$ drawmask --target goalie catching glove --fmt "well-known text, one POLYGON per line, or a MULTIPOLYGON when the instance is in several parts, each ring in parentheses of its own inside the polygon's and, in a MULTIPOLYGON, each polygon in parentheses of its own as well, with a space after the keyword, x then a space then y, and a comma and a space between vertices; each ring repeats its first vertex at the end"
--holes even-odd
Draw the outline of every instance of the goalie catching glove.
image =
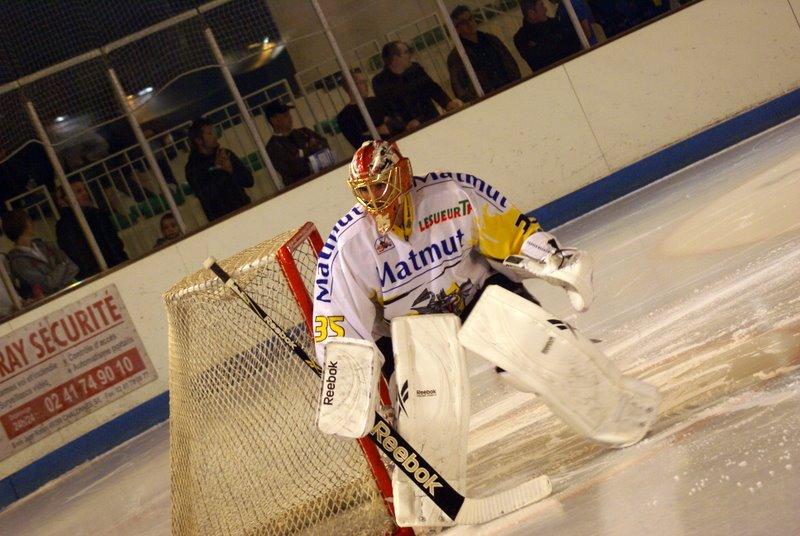
POLYGON ((519 255, 513 255, 506 258, 503 264, 524 279, 533 277, 542 279, 551 284, 564 288, 573 308, 580 312, 586 311, 593 300, 593 291, 592 284, 593 270, 590 256, 584 251, 572 248, 561 248, 553 234, 541 231, 531 235, 523 244, 519 255))

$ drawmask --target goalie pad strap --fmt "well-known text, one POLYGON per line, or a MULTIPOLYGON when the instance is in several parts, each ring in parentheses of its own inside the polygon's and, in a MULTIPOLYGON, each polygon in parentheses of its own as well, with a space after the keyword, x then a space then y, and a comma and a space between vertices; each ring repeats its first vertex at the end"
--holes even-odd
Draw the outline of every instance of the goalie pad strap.
POLYGON ((504 369, 529 390, 538 393, 553 413, 578 433, 595 441, 614 446, 623 446, 634 443, 643 437, 656 418, 659 399, 658 390, 652 385, 623 375, 610 359, 589 340, 567 324, 554 318, 540 307, 499 287, 493 286, 486 289, 459 333, 459 340, 464 347, 504 369))
POLYGON ((343 337, 338 337, 329 341, 324 348, 324 362, 316 423, 320 431, 343 438, 358 438, 367 435, 374 423, 379 394, 380 370, 383 358, 372 343, 362 340, 343 337))

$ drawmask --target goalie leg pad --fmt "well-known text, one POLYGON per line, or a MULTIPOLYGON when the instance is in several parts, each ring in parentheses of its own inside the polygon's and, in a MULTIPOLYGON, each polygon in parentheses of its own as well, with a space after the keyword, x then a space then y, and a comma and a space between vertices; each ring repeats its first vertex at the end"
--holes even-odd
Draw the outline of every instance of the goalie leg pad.
POLYGON ((329 341, 324 348, 324 362, 316 423, 320 431, 343 438, 358 438, 367 435, 375 422, 375 411, 378 406, 380 373, 383 357, 372 343, 357 339, 338 337, 329 341))
MULTIPOLYGON (((395 412, 398 432, 410 443, 414 445, 425 458, 459 493, 464 494, 466 489, 467 443, 469 412, 469 385, 464 353, 456 336, 461 322, 454 314, 408 316, 393 319, 391 327, 398 389, 398 400, 395 412)), ((445 514, 396 467, 393 474, 393 491, 395 515, 399 526, 447 526, 455 523, 445 514)))
POLYGON ((464 347, 504 369, 530 391, 538 393, 553 413, 579 434, 590 439, 610 446, 621 447, 635 443, 644 437, 656 418, 660 396, 656 386, 623 375, 610 359, 589 340, 567 324, 555 318, 534 303, 496 286, 491 286, 486 289, 459 333, 459 340, 464 347))

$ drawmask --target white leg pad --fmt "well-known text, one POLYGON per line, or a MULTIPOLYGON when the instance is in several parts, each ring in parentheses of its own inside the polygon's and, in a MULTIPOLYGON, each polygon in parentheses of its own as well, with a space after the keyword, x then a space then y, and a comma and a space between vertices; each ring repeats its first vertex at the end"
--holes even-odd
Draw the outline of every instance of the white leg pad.
MULTIPOLYGON (((394 319, 391 326, 395 365, 395 376, 398 388, 398 400, 395 412, 398 432, 423 455, 428 462, 460 493, 464 495, 466 488, 467 446, 469 414, 469 385, 464 353, 456 338, 461 321, 454 314, 407 316, 394 319)), ((456 524, 447 516, 396 467, 393 476, 393 489, 395 516, 399 526, 445 526, 456 524)))
POLYGON ((555 415, 582 436, 610 446, 621 447, 635 443, 644 437, 656 418, 660 396, 656 386, 623 375, 613 362, 588 339, 532 302, 497 286, 490 286, 484 292, 459 333, 459 340, 464 347, 506 370, 519 382, 538 394, 555 415))

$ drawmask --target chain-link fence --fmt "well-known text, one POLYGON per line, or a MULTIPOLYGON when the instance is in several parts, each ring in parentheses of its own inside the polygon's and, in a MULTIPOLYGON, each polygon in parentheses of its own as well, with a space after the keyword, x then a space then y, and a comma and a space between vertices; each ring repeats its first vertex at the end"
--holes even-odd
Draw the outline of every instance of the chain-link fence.
POLYGON ((18 88, 17 83, 10 83, 0 88, 0 125, 14 125, 14 128, 0 128, 0 161, 8 160, 17 152, 36 139, 36 134, 25 110, 25 103, 22 95, 18 88))

